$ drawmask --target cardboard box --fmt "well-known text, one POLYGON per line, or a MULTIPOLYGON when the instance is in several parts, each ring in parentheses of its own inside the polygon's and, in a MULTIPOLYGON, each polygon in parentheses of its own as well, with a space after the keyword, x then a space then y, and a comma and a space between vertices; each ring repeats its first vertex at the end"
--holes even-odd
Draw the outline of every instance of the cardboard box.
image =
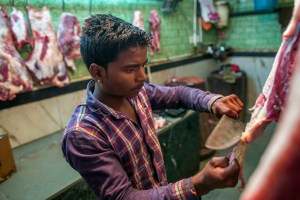
POLYGON ((10 144, 9 139, 7 134, 0 134, 0 182, 1 182, 8 178, 12 173, 16 171, 16 168, 13 156, 12 150, 10 144))

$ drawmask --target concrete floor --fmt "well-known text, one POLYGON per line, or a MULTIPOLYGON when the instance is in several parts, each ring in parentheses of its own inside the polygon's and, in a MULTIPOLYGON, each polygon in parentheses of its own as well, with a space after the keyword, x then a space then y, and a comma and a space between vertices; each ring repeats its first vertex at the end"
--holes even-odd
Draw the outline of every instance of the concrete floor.
MULTIPOLYGON (((274 122, 269 125, 262 136, 256 139, 253 143, 249 144, 246 154, 246 156, 243 170, 245 181, 247 187, 247 182, 249 178, 257 166, 263 153, 269 142, 271 138, 276 127, 276 123, 274 122)), ((238 200, 242 191, 236 188, 228 188, 224 189, 217 189, 207 194, 202 197, 202 200, 238 200)), ((230 150, 230 148, 221 151, 217 151, 214 155, 215 156, 225 156, 230 150)), ((200 170, 204 166, 209 159, 208 160, 202 161, 200 165, 200 170)), ((241 185, 240 184, 239 182, 237 186, 241 185)))

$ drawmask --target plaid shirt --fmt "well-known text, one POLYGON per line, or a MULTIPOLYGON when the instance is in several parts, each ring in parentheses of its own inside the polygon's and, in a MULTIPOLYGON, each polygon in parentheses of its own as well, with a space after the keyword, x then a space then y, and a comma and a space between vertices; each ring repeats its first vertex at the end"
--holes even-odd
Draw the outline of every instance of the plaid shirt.
POLYGON ((140 125, 132 121, 128 116, 116 111, 97 100, 92 94, 95 81, 91 81, 87 87, 87 99, 85 103, 77 107, 65 131, 62 141, 62 148, 67 161, 76 171, 78 171, 88 184, 95 192, 99 199, 198 199, 191 178, 181 180, 173 184, 167 184, 166 173, 163 157, 154 124, 152 109, 175 108, 181 107, 194 110, 208 112, 211 104, 219 96, 206 92, 181 86, 177 87, 169 87, 157 86, 145 83, 139 95, 129 100, 135 110, 140 121, 140 125))

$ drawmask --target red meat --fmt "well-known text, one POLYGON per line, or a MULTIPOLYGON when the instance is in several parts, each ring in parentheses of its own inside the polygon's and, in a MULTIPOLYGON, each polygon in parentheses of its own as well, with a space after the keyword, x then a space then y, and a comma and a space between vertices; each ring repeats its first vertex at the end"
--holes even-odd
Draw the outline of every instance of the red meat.
POLYGON ((26 67, 24 61, 20 55, 15 48, 9 29, 8 22, 8 18, 5 10, 0 7, 0 28, 1 26, 0 33, 0 101, 10 100, 15 98, 16 94, 22 91, 31 91, 33 88, 33 84, 31 78, 27 72, 26 67))
POLYGON ((76 68, 74 64, 73 59, 77 59, 81 58, 80 49, 80 40, 81 28, 78 20, 76 16, 69 13, 63 13, 60 18, 59 22, 57 35, 59 47, 65 58, 68 67, 70 67, 74 72, 76 68))
POLYGON ((251 118, 249 123, 247 123, 246 129, 242 136, 242 140, 248 143, 252 142, 255 138, 262 134, 267 125, 272 121, 278 121, 282 110, 284 109, 286 95, 289 89, 291 76, 294 70, 295 55, 297 51, 300 38, 300 24, 291 39, 283 41, 279 50, 277 54, 271 71, 264 86, 263 90, 259 97, 258 97, 254 106, 251 110, 252 112, 251 118))
POLYGON ((46 85, 51 84, 60 87, 64 86, 69 84, 69 79, 66 68, 66 65, 63 59, 63 56, 58 46, 57 38, 52 25, 51 17, 49 11, 46 7, 43 7, 41 11, 28 7, 27 7, 33 38, 34 36, 34 47, 29 58, 26 62, 29 69, 34 75, 37 79, 41 85, 46 85))
POLYGON ((28 25, 24 17, 23 13, 13 8, 13 10, 10 16, 10 26, 14 42, 18 49, 20 49, 25 45, 32 44, 32 41, 29 34, 28 29, 28 25))

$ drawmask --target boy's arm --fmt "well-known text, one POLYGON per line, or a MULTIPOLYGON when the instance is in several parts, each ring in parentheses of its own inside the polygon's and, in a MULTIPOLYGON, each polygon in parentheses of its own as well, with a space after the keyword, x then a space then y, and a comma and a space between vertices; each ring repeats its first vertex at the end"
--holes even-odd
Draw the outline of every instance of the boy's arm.
POLYGON ((73 168, 80 173, 87 183, 94 191, 99 199, 119 199, 130 200, 139 199, 137 200, 146 199, 178 199, 182 198, 191 199, 198 199, 192 182, 192 178, 182 180, 175 183, 148 190, 138 190, 133 188, 129 179, 126 173, 122 167, 122 165, 117 155, 114 150, 110 148, 108 144, 103 140, 96 138, 84 133, 75 131, 66 134, 62 142, 62 148, 66 159, 73 168))
POLYGON ((243 104, 236 95, 232 95, 224 96, 216 94, 211 93, 207 91, 203 91, 199 89, 191 88, 183 86, 168 87, 166 86, 158 86, 150 84, 145 83, 145 88, 153 110, 157 109, 174 108, 179 108, 190 109, 201 112, 210 112, 214 114, 218 117, 220 117, 224 114, 228 116, 233 118, 237 118, 242 110, 243 104))

